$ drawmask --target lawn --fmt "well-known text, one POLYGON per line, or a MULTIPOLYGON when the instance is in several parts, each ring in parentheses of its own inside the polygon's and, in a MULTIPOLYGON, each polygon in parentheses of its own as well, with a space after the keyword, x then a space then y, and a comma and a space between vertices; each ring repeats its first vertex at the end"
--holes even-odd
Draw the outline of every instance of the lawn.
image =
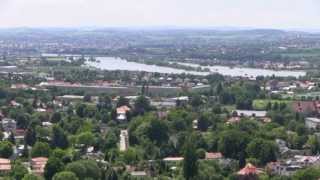
POLYGON ((257 99, 253 101, 253 108, 256 110, 265 110, 268 103, 269 102, 273 103, 271 104, 274 105, 276 103, 280 104, 281 103, 286 103, 287 105, 291 104, 292 101, 284 100, 269 100, 261 99, 257 99))

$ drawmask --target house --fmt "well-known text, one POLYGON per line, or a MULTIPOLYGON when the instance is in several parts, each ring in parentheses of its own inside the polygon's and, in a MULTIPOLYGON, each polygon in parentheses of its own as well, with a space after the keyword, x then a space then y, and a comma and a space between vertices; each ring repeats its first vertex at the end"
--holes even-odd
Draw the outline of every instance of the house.
POLYGON ((311 114, 309 113, 316 114, 320 114, 320 101, 296 101, 292 103, 292 108, 294 112, 302 113, 307 114, 311 114))
POLYGON ((189 101, 189 97, 187 96, 182 96, 173 98, 172 99, 176 104, 178 106, 183 106, 187 105, 189 101))
POLYGON ((6 132, 15 132, 16 130, 16 126, 17 124, 15 120, 13 119, 8 118, 4 118, 1 122, 2 126, 2 129, 6 132))
POLYGON ((223 157, 222 153, 218 152, 206 152, 205 155, 205 159, 208 160, 215 160, 223 158, 223 157))
POLYGON ((238 116, 243 117, 253 117, 262 118, 266 117, 267 113, 266 111, 262 111, 246 110, 237 110, 234 112, 236 112, 238 116))
POLYGON ((20 84, 13 84, 11 85, 11 89, 27 89, 30 87, 27 85, 22 83, 20 84))
POLYGON ((46 164, 47 164, 48 158, 44 157, 35 157, 37 158, 32 158, 30 163, 31 165, 32 172, 37 175, 41 175, 39 176, 43 175, 46 164))
POLYGON ((305 126, 309 129, 319 129, 320 127, 320 119, 318 118, 313 117, 309 117, 305 119, 305 126))
POLYGON ((18 107, 22 106, 22 105, 14 100, 12 100, 11 102, 10 100, 10 105, 13 107, 18 107))
POLYGON ((151 105, 157 108, 158 109, 168 108, 166 109, 174 108, 176 106, 176 102, 171 100, 172 99, 163 99, 165 100, 155 101, 151 101, 151 105))
POLYGON ((123 106, 119 107, 116 109, 117 117, 116 119, 119 121, 126 121, 127 119, 127 112, 130 112, 131 109, 127 106, 123 106))
POLYGON ((5 172, 6 173, 10 171, 11 169, 11 163, 9 159, 0 158, 0 172, 3 172, 1 173, 5 172))
POLYGON ((311 166, 318 166, 320 163, 320 156, 311 156, 299 155, 295 155, 295 156, 286 160, 274 162, 271 162, 267 164, 266 169, 269 174, 276 175, 280 175, 289 176, 295 173, 297 170, 305 168, 311 166))
POLYGON ((176 162, 183 161, 184 158, 182 157, 167 157, 163 159, 163 161, 168 162, 176 162))
POLYGON ((130 172, 130 175, 136 177, 142 177, 147 176, 147 173, 144 171, 134 171, 130 172))
POLYGON ((289 165, 285 163, 279 162, 271 162, 266 165, 266 170, 268 174, 275 175, 285 176, 289 176, 293 174, 298 170, 302 169, 302 167, 298 165, 289 165))
POLYGON ((237 172, 238 178, 238 179, 243 180, 241 179, 246 180, 251 180, 251 179, 253 180, 258 179, 258 176, 261 172, 262 174, 262 171, 258 169, 253 165, 250 163, 249 162, 246 166, 239 171, 237 172))
POLYGON ((241 119, 240 117, 232 117, 227 120, 227 124, 231 124, 238 123, 242 120, 241 119))
POLYGON ((128 149, 129 145, 129 140, 128 131, 126 130, 121 130, 120 135, 120 151, 126 151, 128 149))
POLYGON ((14 136, 16 140, 23 141, 26 133, 26 130, 24 129, 16 129, 14 136))

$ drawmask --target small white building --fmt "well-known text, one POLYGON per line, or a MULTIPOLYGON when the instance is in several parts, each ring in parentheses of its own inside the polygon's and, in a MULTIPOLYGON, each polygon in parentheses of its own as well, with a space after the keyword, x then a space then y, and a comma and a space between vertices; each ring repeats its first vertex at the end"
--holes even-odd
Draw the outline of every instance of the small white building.
POLYGON ((122 107, 118 107, 116 110, 117 116, 117 120, 120 121, 126 121, 127 119, 127 111, 128 113, 131 109, 127 106, 120 106, 122 107))
POLYGON ((16 130, 16 121, 14 119, 4 118, 4 120, 3 118, 1 122, 2 126, 2 129, 6 132, 15 132, 16 130))
POLYGON ((319 127, 320 129, 320 119, 318 118, 313 117, 309 117, 305 119, 305 124, 308 129, 317 129, 319 127))
POLYGON ((120 135, 120 151, 126 151, 128 149, 129 145, 129 140, 128 131, 126 130, 121 130, 120 135))
POLYGON ((262 111, 246 110, 236 110, 238 116, 250 117, 254 117, 261 118, 266 117, 267 113, 267 111, 262 111))

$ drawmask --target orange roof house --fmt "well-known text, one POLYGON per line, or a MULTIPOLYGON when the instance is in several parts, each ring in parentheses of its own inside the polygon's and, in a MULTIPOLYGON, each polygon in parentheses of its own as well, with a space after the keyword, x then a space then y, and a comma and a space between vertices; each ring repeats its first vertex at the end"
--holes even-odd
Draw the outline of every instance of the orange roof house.
POLYGON ((122 107, 118 107, 116 110, 117 114, 117 120, 122 121, 126 121, 127 119, 127 114, 125 114, 131 110, 128 106, 120 106, 122 107))
POLYGON ((0 158, 0 172, 9 172, 11 169, 11 163, 9 159, 0 158))
POLYGON ((122 107, 118 107, 116 110, 118 115, 119 114, 123 114, 124 112, 124 114, 129 111, 132 110, 127 106, 120 106, 122 107))
POLYGON ((48 160, 48 158, 44 157, 38 157, 36 158, 32 158, 31 161, 31 168, 34 174, 39 175, 43 175, 46 164, 48 160))
POLYGON ((241 179, 246 180, 254 180, 258 179, 258 175, 263 172, 250 163, 249 162, 246 166, 239 171, 237 173, 238 177, 239 175, 238 179, 243 180, 241 179))
POLYGON ((206 152, 205 157, 206 160, 213 160, 223 158, 223 157, 222 153, 218 152, 206 152))

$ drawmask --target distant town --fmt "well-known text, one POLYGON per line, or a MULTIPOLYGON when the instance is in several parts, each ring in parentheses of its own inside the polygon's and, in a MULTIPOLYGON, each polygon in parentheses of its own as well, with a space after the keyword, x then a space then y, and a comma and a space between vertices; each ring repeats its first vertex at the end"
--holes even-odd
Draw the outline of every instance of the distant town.
POLYGON ((316 179, 320 178, 320 60, 320 34, 304 32, 266 29, 246 30, 194 30, 190 29, 150 30, 96 29, 92 30, 80 29, 21 29, 0 29, 0 179, 35 180, 42 179, 51 180, 69 179, 74 180, 101 179, 106 180, 129 179, 179 179, 196 180, 216 179, 220 180, 229 179, 249 180, 258 179, 286 179, 291 180, 316 179))

